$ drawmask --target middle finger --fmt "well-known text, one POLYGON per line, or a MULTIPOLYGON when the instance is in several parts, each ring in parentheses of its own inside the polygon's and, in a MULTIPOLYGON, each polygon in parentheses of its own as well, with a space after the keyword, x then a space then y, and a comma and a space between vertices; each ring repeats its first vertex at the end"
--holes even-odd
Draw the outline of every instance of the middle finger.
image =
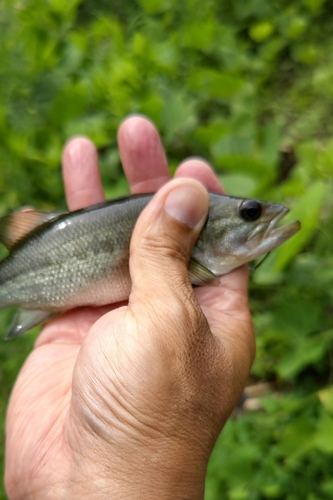
POLYGON ((119 149, 124 171, 126 176, 132 193, 136 193, 155 192, 170 179, 166 156, 158 132, 152 123, 146 118, 139 116, 132 116, 124 121, 121 125, 118 132, 118 139, 119 149))

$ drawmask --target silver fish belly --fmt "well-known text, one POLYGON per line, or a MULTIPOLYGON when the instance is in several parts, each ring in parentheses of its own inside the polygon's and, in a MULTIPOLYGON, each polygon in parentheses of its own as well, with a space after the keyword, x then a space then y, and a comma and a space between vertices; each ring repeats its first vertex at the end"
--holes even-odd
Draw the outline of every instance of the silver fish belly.
MULTIPOLYGON (((0 239, 8 248, 11 254, 0 263, 0 308, 15 306, 21 307, 7 337, 18 336, 34 326, 76 307, 89 305, 98 306, 125 300, 129 296, 131 285, 128 265, 130 240, 136 222, 141 212, 152 198, 153 194, 128 197, 102 203, 75 212, 58 214, 47 214, 35 211, 10 214, 0 220, 0 239)), ((278 228, 274 225, 288 211, 283 206, 255 200, 246 200, 210 193, 210 209, 206 223, 193 251, 189 271, 192 284, 202 285, 276 247, 295 233, 300 227, 297 221, 278 228)))

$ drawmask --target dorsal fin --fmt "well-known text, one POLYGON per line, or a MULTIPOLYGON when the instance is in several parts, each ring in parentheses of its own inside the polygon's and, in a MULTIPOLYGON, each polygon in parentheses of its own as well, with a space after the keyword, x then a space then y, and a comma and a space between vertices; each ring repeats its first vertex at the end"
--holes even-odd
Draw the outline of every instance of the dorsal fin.
POLYGON ((54 219, 61 215, 61 212, 55 213, 40 212, 33 209, 24 209, 24 211, 20 211, 14 212, 5 216, 0 219, 0 240, 6 247, 9 251, 13 248, 17 242, 36 228, 44 223, 54 219))

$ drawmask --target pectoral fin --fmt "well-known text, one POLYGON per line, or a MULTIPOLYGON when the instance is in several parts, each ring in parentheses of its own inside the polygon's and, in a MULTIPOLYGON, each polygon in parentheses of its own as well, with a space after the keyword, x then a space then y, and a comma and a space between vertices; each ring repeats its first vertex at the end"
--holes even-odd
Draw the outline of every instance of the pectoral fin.
POLYGON ((47 322, 59 315, 58 313, 39 310, 29 310, 19 309, 16 314, 8 331, 5 337, 5 341, 19 336, 36 326, 47 322))
POLYGON ((188 269, 190 280, 193 285, 197 285, 202 286, 209 283, 212 284, 218 284, 218 278, 209 270, 205 267, 194 260, 190 258, 188 269))

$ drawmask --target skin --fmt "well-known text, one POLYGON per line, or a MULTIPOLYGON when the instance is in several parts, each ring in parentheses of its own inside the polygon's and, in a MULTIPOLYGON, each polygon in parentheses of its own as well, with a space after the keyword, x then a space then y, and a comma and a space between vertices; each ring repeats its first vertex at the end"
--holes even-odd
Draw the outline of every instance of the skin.
MULTIPOLYGON (((248 274, 244 267, 222 277, 220 286, 191 289, 186 268, 190 253, 204 222, 208 208, 207 189, 221 193, 223 189, 209 165, 201 159, 188 159, 179 166, 174 180, 170 181, 165 154, 156 128, 144 117, 131 117, 121 124, 118 135, 119 147, 124 169, 133 194, 160 190, 138 220, 132 239, 130 269, 133 285, 129 303, 100 308, 82 308, 68 313, 48 324, 42 331, 16 382, 8 407, 5 484, 9 499, 139 499, 203 499, 207 464, 215 441, 242 393, 254 356, 255 347, 247 294, 248 274)), ((104 195, 99 172, 97 153, 93 144, 86 138, 75 138, 66 145, 63 156, 63 174, 69 210, 73 210, 104 200, 104 195)))

